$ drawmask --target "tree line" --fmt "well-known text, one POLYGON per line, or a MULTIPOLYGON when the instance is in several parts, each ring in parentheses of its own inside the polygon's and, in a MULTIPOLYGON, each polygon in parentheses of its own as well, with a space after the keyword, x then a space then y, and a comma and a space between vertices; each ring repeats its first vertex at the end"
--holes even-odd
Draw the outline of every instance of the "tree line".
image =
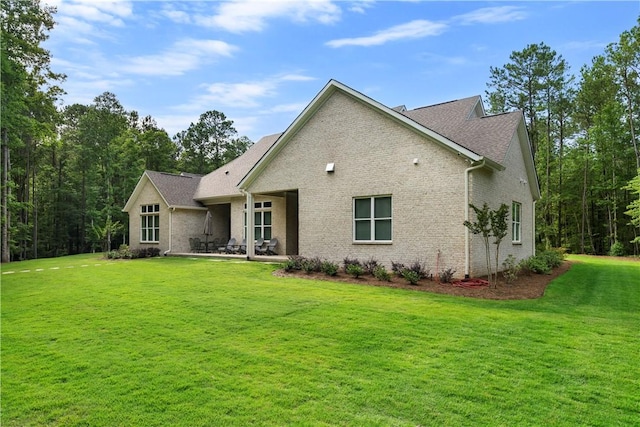
POLYGON ((41 5, 40 0, 1 0, 2 35, 1 54, 1 82, 2 222, 2 261, 65 255, 103 249, 105 242, 115 246, 127 241, 127 215, 121 211, 144 170, 206 174, 243 153, 253 143, 246 137, 238 137, 233 122, 217 111, 208 111, 200 115, 199 120, 172 138, 149 116, 141 118, 137 111, 126 111, 113 93, 106 92, 95 97, 90 105, 75 104, 58 108, 57 104, 64 92, 61 86, 66 77, 50 70, 50 55, 42 46, 54 24, 55 8, 41 5))
MULTIPOLYGON (((55 8, 41 4, 39 0, 1 0, 1 113, 2 261, 64 255, 99 250, 105 240, 116 246, 127 241, 127 216, 121 211, 144 169, 172 172, 208 173, 243 153, 252 143, 247 137, 238 137, 232 121, 216 110, 204 112, 197 121, 171 138, 151 116, 142 117, 135 111, 126 111, 112 92, 98 95, 90 105, 75 104, 58 108, 65 76, 50 69, 50 54, 42 46, 54 24, 55 8)), ((605 254, 614 249, 637 254, 640 237, 640 213, 637 208, 640 191, 640 148, 637 141, 640 109, 640 26, 633 27, 574 75, 561 55, 542 42, 512 53, 506 65, 490 68, 487 96, 490 112, 497 113, 519 109, 524 113, 543 197, 537 204, 537 244, 541 247, 564 247, 573 252, 605 254)))
POLYGON ((523 110, 533 151, 542 194, 537 206, 537 244, 546 248, 564 247, 574 252, 600 254, 612 252, 638 254, 639 228, 630 206, 638 196, 628 184, 640 171, 640 148, 638 142, 638 126, 640 122, 640 25, 621 33, 618 41, 607 46, 603 53, 594 57, 591 63, 582 67, 577 75, 572 74, 568 63, 559 54, 544 43, 533 44, 511 54, 510 62, 501 67, 491 67, 487 93, 491 112, 498 113, 515 109, 523 110))

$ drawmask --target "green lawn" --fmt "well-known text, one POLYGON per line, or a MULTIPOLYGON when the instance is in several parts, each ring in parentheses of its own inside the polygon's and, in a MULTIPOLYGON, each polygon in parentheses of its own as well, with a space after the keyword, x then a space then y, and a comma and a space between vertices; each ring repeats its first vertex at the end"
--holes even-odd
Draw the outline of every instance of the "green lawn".
POLYGON ((385 288, 275 277, 270 274, 276 265, 203 259, 167 258, 127 261, 106 261, 86 255, 3 265, 2 272, 2 426, 329 426, 449 426, 480 425, 627 426, 640 424, 640 262, 580 257, 568 273, 554 281, 542 299, 526 301, 488 301, 385 288))

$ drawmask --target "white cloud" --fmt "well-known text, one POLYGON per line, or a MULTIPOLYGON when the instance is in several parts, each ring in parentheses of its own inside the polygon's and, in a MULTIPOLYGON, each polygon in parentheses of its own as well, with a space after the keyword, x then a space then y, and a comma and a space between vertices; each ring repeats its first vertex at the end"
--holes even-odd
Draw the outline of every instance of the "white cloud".
POLYGON ((133 17, 133 10, 132 3, 128 1, 90 1, 68 0, 47 0, 46 4, 57 7, 57 13, 53 15, 56 23, 51 34, 53 40, 61 39, 66 42, 72 42, 76 44, 92 44, 94 38, 111 38, 106 29, 109 27, 120 28, 126 25, 124 20, 133 17))
POLYGON ((238 48, 234 46, 224 42, 216 40, 205 40, 185 39, 179 41, 162 53, 136 57, 125 59, 125 62, 121 69, 126 72, 135 74, 163 76, 173 75, 181 75, 188 71, 198 68, 202 64, 210 61, 215 58, 223 56, 228 57, 238 48))
POLYGON ((263 30, 270 19, 285 18, 301 23, 315 21, 324 24, 331 24, 337 22, 341 15, 341 9, 330 0, 298 1, 271 1, 249 0, 237 0, 221 3, 217 10, 217 14, 210 16, 193 16, 194 22, 203 26, 219 28, 235 33, 250 32, 258 32, 263 30))
POLYGON ((438 35, 444 32, 448 28, 448 24, 424 20, 415 20, 410 22, 391 27, 380 31, 370 36, 338 39, 327 42, 326 45, 336 48, 346 46, 368 46, 381 45, 388 42, 406 39, 415 39, 438 35))
POLYGON ((468 13, 456 16, 452 19, 455 21, 459 21, 463 24, 474 24, 478 23, 485 24, 491 24, 516 21, 525 19, 527 15, 523 8, 518 6, 498 6, 478 9, 468 13))
POLYGON ((179 110, 194 110, 199 111, 211 109, 212 105, 237 108, 255 108, 260 106, 260 100, 264 98, 272 98, 277 96, 279 87, 286 82, 297 82, 314 80, 314 78, 298 74, 285 74, 257 81, 253 81, 234 83, 214 83, 202 86, 204 93, 199 95, 185 104, 174 107, 179 110))

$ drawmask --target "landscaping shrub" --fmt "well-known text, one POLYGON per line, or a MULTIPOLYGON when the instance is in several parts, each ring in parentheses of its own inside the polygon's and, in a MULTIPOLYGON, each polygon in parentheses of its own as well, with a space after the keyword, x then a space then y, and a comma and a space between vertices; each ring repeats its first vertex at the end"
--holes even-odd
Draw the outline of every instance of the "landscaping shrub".
POLYGON ((449 268, 442 270, 439 274, 439 279, 441 283, 451 283, 456 270, 451 268, 449 268))
POLYGON ((626 255, 624 246, 621 242, 617 241, 611 246, 611 247, 609 251, 609 256, 612 256, 621 257, 626 255))
POLYGON ((550 274, 551 269, 544 258, 538 255, 524 259, 521 263, 522 270, 530 274, 532 273, 541 274, 550 274))
POLYGON ((409 268, 405 268, 402 272, 402 277, 406 280, 412 285, 417 285, 419 280, 420 280, 420 275, 414 270, 409 268))
POLYGON ((539 255, 544 259, 550 269, 559 267, 562 263, 564 259, 564 255, 561 251, 553 249, 555 250, 550 250, 544 251, 539 255))
POLYGON ((151 248, 147 248, 147 256, 150 257, 156 257, 160 255, 160 249, 156 247, 149 247, 151 248))
POLYGON ((383 265, 378 265, 373 269, 373 273, 372 273, 374 277, 381 281, 385 281, 389 282, 391 280, 391 276, 390 274, 383 265))
POLYGON ((507 284, 511 284, 517 279, 521 269, 521 264, 517 262, 516 258, 511 254, 510 254, 502 264, 503 268, 502 274, 507 284))
POLYGON ((147 257, 147 249, 145 248, 140 248, 131 251, 131 258, 134 259, 143 258, 147 257))
POLYGON ((283 265, 285 271, 289 272, 290 271, 299 270, 297 271, 302 270, 302 262, 303 262, 305 258, 301 256, 296 255, 293 255, 289 256, 287 261, 285 261, 284 266, 283 265))
POLYGON ((348 257, 345 257, 343 260, 343 266, 345 271, 346 271, 349 265, 353 265, 362 266, 361 262, 356 258, 352 259, 348 257))
POLYGON ((337 273, 339 268, 338 264, 328 261, 323 261, 321 267, 322 272, 329 276, 335 276, 337 273))
POLYGON ((346 265, 345 270, 346 273, 353 276, 354 278, 358 278, 362 275, 364 274, 364 269, 359 263, 357 264, 352 263, 346 265))
POLYGON ((391 263, 392 267, 392 271, 396 276, 401 277, 402 277, 402 272, 406 267, 403 263, 392 261, 391 263))
MULTIPOLYGON (((420 262, 421 261, 416 260, 409 266, 406 268, 416 273, 418 277, 418 280, 428 278, 429 276, 430 270, 426 268, 425 264, 420 262)), ((404 278, 404 274, 403 272, 403 276, 404 278)))
POLYGON ((371 257, 366 261, 363 262, 362 265, 365 271, 365 273, 373 275, 375 268, 379 265, 377 260, 375 258, 371 257))
POLYGON ((321 272, 322 270, 323 261, 321 259, 317 257, 313 257, 313 258, 304 259, 301 264, 302 270, 303 270, 307 273, 316 272, 321 272))

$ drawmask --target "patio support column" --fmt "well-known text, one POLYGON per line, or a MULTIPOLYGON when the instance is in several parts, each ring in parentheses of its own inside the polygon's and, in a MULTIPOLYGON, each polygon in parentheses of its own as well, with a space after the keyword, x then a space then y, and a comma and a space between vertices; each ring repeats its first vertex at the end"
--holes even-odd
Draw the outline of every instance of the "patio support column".
POLYGON ((246 191, 246 203, 247 207, 246 212, 247 217, 246 220, 247 227, 246 232, 246 255, 248 260, 249 260, 255 257, 255 232, 254 225, 255 221, 254 198, 252 193, 246 191))

